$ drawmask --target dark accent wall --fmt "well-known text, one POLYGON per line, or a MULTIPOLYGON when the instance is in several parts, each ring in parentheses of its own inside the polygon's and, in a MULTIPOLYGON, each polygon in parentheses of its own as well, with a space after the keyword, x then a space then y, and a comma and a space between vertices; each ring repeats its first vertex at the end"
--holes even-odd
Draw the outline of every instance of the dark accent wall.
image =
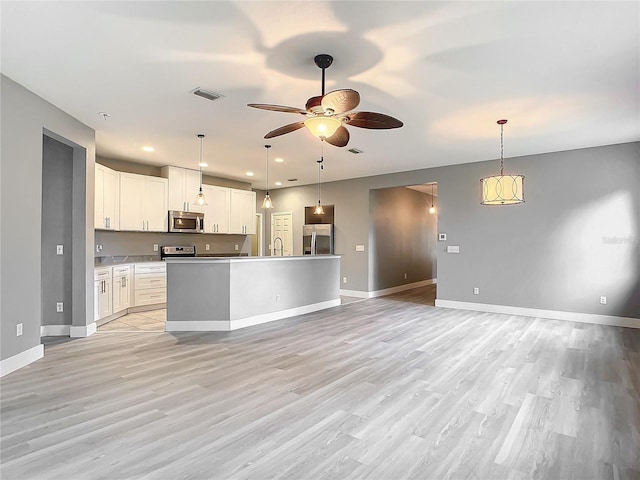
POLYGON ((160 253, 153 250, 154 244, 169 246, 196 245, 196 253, 213 254, 238 255, 242 254, 247 255, 251 253, 251 236, 241 235, 168 233, 154 232, 124 232, 96 230, 95 235, 95 245, 102 245, 102 251, 95 254, 97 263, 104 262, 108 263, 111 259, 108 257, 141 256, 159 258, 160 253), (208 243, 210 250, 205 250, 208 243), (238 250, 235 250, 235 245, 238 245, 238 250))
MULTIPOLYGON (((161 177, 161 167, 153 165, 145 164, 136 162, 117 159, 112 159, 99 156, 96 158, 96 162, 114 170, 124 172, 145 175, 161 177)), ((244 182, 212 176, 203 172, 203 184, 215 185, 243 190, 251 190, 251 183, 244 182)))
POLYGON ((370 265, 372 282, 371 289, 374 291, 436 278, 436 258, 437 220, 435 214, 428 214, 432 196, 404 187, 370 190, 370 215, 371 221, 370 252, 370 265))
POLYGON ((47 136, 43 136, 42 169, 42 204, 41 259, 42 325, 72 325, 72 208, 73 148, 47 136), (56 302, 63 302, 64 310, 61 314, 56 312, 56 302), (63 255, 57 255, 56 250, 57 245, 63 245, 63 255))

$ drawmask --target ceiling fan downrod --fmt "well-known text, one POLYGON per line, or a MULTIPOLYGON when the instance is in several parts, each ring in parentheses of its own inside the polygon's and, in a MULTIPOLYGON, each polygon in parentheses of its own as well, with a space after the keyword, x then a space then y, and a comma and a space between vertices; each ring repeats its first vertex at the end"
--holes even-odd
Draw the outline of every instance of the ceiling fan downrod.
POLYGON ((314 61, 317 66, 322 69, 322 91, 321 95, 324 96, 325 94, 325 70, 332 65, 333 59, 332 55, 324 54, 319 54, 314 57, 314 61))

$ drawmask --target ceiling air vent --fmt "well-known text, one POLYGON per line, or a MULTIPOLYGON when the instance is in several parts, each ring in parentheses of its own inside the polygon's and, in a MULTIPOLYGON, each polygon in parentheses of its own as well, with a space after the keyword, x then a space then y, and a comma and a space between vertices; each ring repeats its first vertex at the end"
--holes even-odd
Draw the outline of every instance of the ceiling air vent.
POLYGON ((363 151, 356 148, 352 148, 348 149, 348 151, 354 154, 359 154, 363 153, 363 151))
POLYGON ((202 89, 198 87, 193 91, 194 95, 196 95, 212 101, 216 100, 222 97, 224 97, 220 94, 215 92, 202 89))

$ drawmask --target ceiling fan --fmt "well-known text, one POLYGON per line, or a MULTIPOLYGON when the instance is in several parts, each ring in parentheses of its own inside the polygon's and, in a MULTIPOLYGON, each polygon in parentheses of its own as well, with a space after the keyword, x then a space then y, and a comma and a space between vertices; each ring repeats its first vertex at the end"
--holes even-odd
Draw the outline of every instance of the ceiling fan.
POLYGON ((369 129, 390 129, 402 127, 404 123, 393 117, 384 114, 372 112, 353 112, 360 102, 360 96, 357 91, 350 89, 335 90, 325 94, 325 70, 333 63, 333 56, 326 54, 321 54, 314 57, 314 62, 322 71, 322 95, 309 98, 304 109, 299 108, 267 104, 248 104, 249 107, 280 112, 302 114, 308 119, 280 127, 267 133, 263 138, 267 139, 292 132, 306 126, 313 135, 337 147, 343 147, 348 144, 350 135, 345 125, 369 129))

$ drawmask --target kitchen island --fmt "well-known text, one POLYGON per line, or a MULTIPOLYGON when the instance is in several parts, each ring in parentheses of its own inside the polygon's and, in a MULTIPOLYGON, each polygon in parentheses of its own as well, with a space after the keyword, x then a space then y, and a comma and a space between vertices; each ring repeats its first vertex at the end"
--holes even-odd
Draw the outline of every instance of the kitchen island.
POLYGON ((325 309, 340 305, 339 287, 340 265, 340 256, 334 255, 272 257, 192 258, 167 258, 167 314, 166 331, 228 331, 325 309))

